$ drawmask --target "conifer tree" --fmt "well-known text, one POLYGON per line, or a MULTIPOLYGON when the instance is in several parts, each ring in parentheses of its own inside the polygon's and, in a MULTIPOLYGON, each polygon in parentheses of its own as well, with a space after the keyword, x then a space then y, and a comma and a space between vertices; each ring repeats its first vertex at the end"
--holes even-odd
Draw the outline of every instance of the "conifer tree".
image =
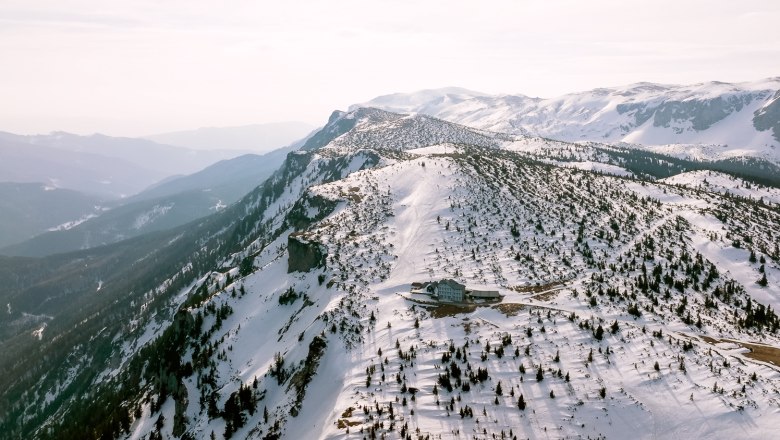
POLYGON ((599 341, 603 339, 604 330, 603 329, 600 323, 594 332, 594 337, 599 341))

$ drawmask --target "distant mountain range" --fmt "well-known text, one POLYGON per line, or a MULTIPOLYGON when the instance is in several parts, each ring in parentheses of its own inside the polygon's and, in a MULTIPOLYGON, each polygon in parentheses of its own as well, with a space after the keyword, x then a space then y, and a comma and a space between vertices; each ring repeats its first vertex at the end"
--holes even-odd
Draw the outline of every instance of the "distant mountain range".
POLYGON ((207 150, 163 144, 146 139, 124 138, 101 135, 81 136, 64 132, 27 136, 0 131, 0 254, 39 256, 93 247, 180 225, 215 212, 234 202, 259 184, 275 170, 294 147, 280 148, 306 135, 312 127, 301 123, 259 125, 232 129, 196 130, 194 135, 203 134, 203 141, 221 136, 224 148, 207 150), (247 154, 240 146, 249 144, 250 137, 262 147, 276 150, 263 155, 247 154))
POLYGON ((534 98, 522 95, 491 95, 458 88, 448 88, 387 95, 350 107, 374 107, 398 113, 421 113, 472 127, 503 133, 535 135, 565 141, 623 142, 647 146, 656 151, 704 159, 721 159, 738 156, 753 156, 780 162, 780 76, 759 81, 733 84, 720 82, 712 82, 685 86, 656 84, 644 82, 621 87, 600 88, 550 99, 534 98))
POLYGON ((24 183, 0 182, 0 247, 28 239, 48 229, 63 228, 74 225, 100 213, 101 199, 71 190, 55 188, 38 183, 24 183))
POLYGON ((65 188, 112 198, 132 195, 161 180, 174 175, 191 174, 219 161, 241 155, 241 150, 220 150, 202 151, 165 145, 142 139, 112 137, 101 135, 82 136, 60 132, 44 135, 25 136, 0 132, 0 153, 3 159, 0 163, 0 181, 23 182, 42 182, 54 187, 65 188))
MULTIPOLYGON (((108 244, 156 231, 169 229, 222 210, 260 184, 279 167, 293 147, 288 147, 263 155, 249 154, 218 162, 196 173, 171 179, 128 198, 104 204, 106 210, 98 212, 88 203, 80 215, 75 210, 82 204, 72 204, 69 210, 60 210, 59 204, 49 198, 36 205, 34 210, 24 209, 26 205, 15 205, 16 198, 9 201, 20 213, 13 217, 35 216, 47 206, 59 213, 60 220, 46 223, 51 230, 33 237, 46 229, 42 228, 26 235, 11 234, 15 229, 9 228, 6 241, 0 234, 0 254, 23 256, 41 256, 90 248, 108 244), (54 229, 50 225, 61 225, 54 229)), ((60 204, 79 195, 89 201, 88 197, 72 191, 58 190, 72 195, 61 200, 60 204)), ((0 233, 4 232, 5 218, 15 211, 0 215, 0 233)), ((0 203, 7 199, 0 183, 0 203)), ((49 217, 37 217, 36 225, 49 217)), ((30 196, 30 203, 37 199, 30 196)), ((40 187, 34 183, 29 187, 40 187)))
POLYGON ((145 138, 161 143, 200 150, 205 149, 239 149, 254 153, 265 153, 290 144, 305 137, 315 129, 313 125, 302 122, 292 121, 288 122, 258 124, 230 127, 208 127, 146 136, 145 138))

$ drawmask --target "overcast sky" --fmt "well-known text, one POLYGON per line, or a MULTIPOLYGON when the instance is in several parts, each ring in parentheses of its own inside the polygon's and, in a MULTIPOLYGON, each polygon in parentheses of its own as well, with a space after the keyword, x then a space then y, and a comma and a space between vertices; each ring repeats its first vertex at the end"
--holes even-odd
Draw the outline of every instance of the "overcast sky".
POLYGON ((664 1, 457 1, 453 0, 329 1, 83 0, 1 0, 0 5, 0 130, 22 133, 45 133, 53 130, 133 136, 208 126, 226 126, 294 120, 323 125, 331 111, 384 94, 455 85, 489 93, 516 93, 546 97, 603 86, 621 85, 635 82, 692 83, 712 80, 745 81, 780 75, 780 1, 694 1, 686 0, 664 1))

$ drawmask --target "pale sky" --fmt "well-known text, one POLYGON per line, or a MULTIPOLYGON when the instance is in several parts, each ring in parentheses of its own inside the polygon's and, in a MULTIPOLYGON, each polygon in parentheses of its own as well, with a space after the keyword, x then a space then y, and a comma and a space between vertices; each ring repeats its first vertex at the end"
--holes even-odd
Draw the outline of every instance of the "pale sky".
POLYGON ((458 86, 489 93, 519 93, 531 96, 552 97, 570 92, 637 82, 692 83, 712 80, 739 82, 780 75, 780 1, 722 0, 589 1, 329 0, 296 1, 200 0, 0 0, 0 130, 26 134, 62 130, 83 134, 99 132, 111 135, 136 136, 208 126, 227 126, 294 120, 323 125, 331 111, 384 94, 450 86, 458 86))

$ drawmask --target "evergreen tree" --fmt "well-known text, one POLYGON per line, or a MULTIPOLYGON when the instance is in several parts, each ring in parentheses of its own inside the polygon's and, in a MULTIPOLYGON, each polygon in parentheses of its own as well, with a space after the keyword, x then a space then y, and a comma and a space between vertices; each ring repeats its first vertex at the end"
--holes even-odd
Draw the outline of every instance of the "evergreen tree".
POLYGON ((599 341, 603 339, 604 330, 603 329, 600 323, 594 332, 594 337, 599 341))

